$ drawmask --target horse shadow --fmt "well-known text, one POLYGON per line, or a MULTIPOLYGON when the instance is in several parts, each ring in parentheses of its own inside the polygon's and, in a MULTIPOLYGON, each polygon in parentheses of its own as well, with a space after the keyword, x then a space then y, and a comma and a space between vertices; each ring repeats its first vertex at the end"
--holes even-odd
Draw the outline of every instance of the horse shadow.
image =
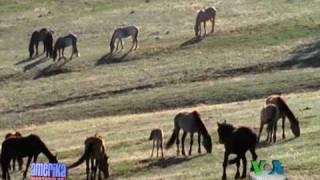
POLYGON ((141 160, 140 163, 149 163, 148 165, 147 168, 158 167, 162 168, 166 168, 183 163, 183 162, 187 162, 193 159, 201 157, 205 155, 206 154, 200 154, 198 155, 197 155, 189 157, 172 157, 161 159, 157 161, 152 161, 152 159, 141 160), (152 162, 150 163, 148 162, 152 162))
POLYGON ((36 59, 42 55, 44 53, 40 54, 36 56, 30 57, 32 58, 29 57, 20 61, 14 64, 17 65, 18 65, 26 63, 30 61, 32 61, 36 59))
POLYGON ((64 66, 69 62, 72 60, 65 60, 60 64, 54 63, 50 64, 47 66, 37 71, 36 75, 32 78, 35 79, 33 80, 45 77, 48 77, 59 74, 68 73, 72 71, 70 70, 62 67, 64 66))
POLYGON ((131 50, 130 50, 124 54, 120 56, 115 55, 117 54, 109 53, 107 54, 98 59, 96 63, 94 64, 97 66, 107 64, 111 64, 123 62, 129 61, 131 59, 125 59, 128 55, 129 54, 133 51, 131 50))
POLYGON ((180 45, 179 47, 181 48, 191 45, 201 42, 204 38, 205 37, 194 37, 186 41, 181 44, 180 45))
POLYGON ((23 67, 23 72, 24 72, 33 68, 40 64, 45 62, 49 60, 50 60, 50 58, 44 57, 41 58, 36 61, 26 65, 26 66, 23 67))
POLYGON ((292 138, 285 139, 280 141, 276 141, 278 142, 271 144, 273 143, 268 143, 266 140, 264 141, 259 142, 256 147, 258 149, 265 148, 271 146, 284 144, 292 141, 296 139, 296 137, 292 137, 292 138))

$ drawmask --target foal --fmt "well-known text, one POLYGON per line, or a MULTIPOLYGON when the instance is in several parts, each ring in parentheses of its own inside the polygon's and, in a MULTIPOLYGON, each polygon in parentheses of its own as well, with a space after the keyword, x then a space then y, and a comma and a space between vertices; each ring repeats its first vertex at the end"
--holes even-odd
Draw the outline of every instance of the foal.
POLYGON ((161 156, 163 159, 163 141, 164 137, 162 129, 153 129, 150 134, 149 140, 153 140, 153 147, 151 155, 151 159, 153 156, 153 154, 155 146, 155 141, 157 145, 157 159, 158 157, 158 152, 160 147, 161 151, 161 156))
POLYGON ((95 180, 96 178, 96 172, 98 169, 98 172, 99 180, 102 179, 101 176, 101 170, 103 173, 105 178, 109 178, 109 169, 108 171, 109 166, 108 161, 108 157, 106 153, 105 152, 105 148, 104 143, 101 137, 99 136, 91 136, 93 137, 88 137, 85 141, 85 149, 84 153, 80 158, 80 159, 68 167, 70 169, 78 166, 85 161, 86 161, 86 170, 87 180, 91 179, 95 180), (89 160, 91 163, 91 174, 90 171, 90 167, 89 160))
MULTIPOLYGON (((23 163, 23 159, 20 157, 14 157, 12 160, 12 168, 15 172, 15 162, 17 161, 19 166, 19 170, 22 170, 23 163)), ((5 140, 9 139, 10 138, 21 138, 22 136, 20 132, 16 131, 12 132, 10 132, 5 135, 5 140)), ((11 165, 10 168, 8 169, 11 169, 11 165)))
POLYGON ((235 176, 235 180, 236 179, 240 177, 239 166, 240 168, 240 160, 242 159, 243 168, 243 172, 242 173, 241 178, 245 178, 246 174, 247 162, 245 154, 248 149, 251 152, 253 160, 257 160, 257 156, 255 152, 255 148, 257 141, 257 137, 255 133, 250 129, 246 127, 235 128, 231 124, 227 124, 226 122, 222 123, 217 123, 218 127, 219 143, 224 144, 225 150, 224 154, 223 169, 223 174, 222 179, 226 179, 226 168, 228 164, 231 164, 236 163, 237 167, 237 171, 235 176), (228 161, 228 156, 231 154, 236 154, 237 156, 236 158, 228 161))

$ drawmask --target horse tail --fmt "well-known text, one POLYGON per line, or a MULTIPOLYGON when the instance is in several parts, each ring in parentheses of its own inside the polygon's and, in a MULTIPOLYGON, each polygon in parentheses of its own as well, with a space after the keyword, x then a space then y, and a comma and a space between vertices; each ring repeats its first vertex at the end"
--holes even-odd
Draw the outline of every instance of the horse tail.
POLYGON ((83 163, 86 159, 91 153, 91 148, 88 148, 90 147, 86 145, 84 154, 74 163, 72 164, 68 167, 70 169, 78 166, 83 163))

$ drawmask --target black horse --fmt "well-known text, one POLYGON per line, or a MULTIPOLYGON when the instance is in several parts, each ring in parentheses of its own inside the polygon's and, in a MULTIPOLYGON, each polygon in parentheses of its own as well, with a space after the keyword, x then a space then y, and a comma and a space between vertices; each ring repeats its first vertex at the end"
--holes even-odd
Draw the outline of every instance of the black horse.
POLYGON ((37 57, 38 53, 38 46, 40 42, 43 42, 44 49, 43 50, 44 54, 46 51, 46 56, 48 57, 52 57, 53 45, 53 35, 52 35, 54 32, 45 28, 42 28, 42 29, 34 31, 31 36, 30 42, 29 45, 29 55, 31 59, 33 55, 35 50, 36 50, 35 56, 36 55, 37 57))
POLYGON ((253 160, 257 160, 257 156, 255 152, 255 148, 256 144, 258 141, 257 135, 249 128, 245 127, 236 128, 231 125, 232 124, 222 123, 217 123, 218 127, 219 143, 224 144, 225 148, 224 158, 223 165, 223 174, 222 179, 226 179, 226 170, 227 164, 232 164, 236 163, 237 167, 237 171, 234 179, 238 179, 240 176, 239 168, 240 166, 240 160, 242 159, 243 166, 243 170, 241 178, 245 178, 246 174, 247 162, 245 154, 248 149, 251 152, 253 160), (228 156, 231 154, 235 154, 238 156, 237 157, 233 159, 228 161, 228 156))
POLYGON ((1 159, 2 177, 5 180, 10 180, 9 169, 11 160, 18 157, 20 158, 24 157, 28 157, 28 162, 27 160, 26 168, 23 174, 23 178, 25 179, 27 174, 28 169, 30 165, 32 159, 32 157, 34 162, 36 162, 39 154, 42 153, 47 157, 50 163, 56 163, 58 162, 55 156, 49 151, 47 147, 41 139, 36 135, 31 134, 31 135, 25 137, 17 138, 10 138, 6 140, 2 143, 1 155, 1 159))

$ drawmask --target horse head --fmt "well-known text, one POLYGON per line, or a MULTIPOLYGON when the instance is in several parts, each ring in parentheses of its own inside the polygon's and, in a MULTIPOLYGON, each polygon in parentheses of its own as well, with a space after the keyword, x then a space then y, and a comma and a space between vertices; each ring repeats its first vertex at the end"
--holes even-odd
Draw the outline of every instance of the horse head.
POLYGON ((224 144, 226 141, 226 140, 232 133, 235 128, 230 124, 227 124, 225 120, 223 123, 221 123, 217 122, 218 128, 219 141, 220 144, 224 144))
POLYGON ((211 136, 208 134, 203 137, 203 142, 202 143, 205 148, 207 152, 207 153, 211 153, 212 151, 212 145, 211 136))
POLYGON ((295 137, 299 137, 300 135, 300 131, 299 122, 298 119, 295 123, 291 123, 291 129, 292 131, 295 136, 295 137))
POLYGON ((105 154, 104 153, 103 158, 101 162, 100 169, 101 169, 103 173, 105 178, 108 178, 109 176, 109 168, 108 159, 109 157, 105 154))

